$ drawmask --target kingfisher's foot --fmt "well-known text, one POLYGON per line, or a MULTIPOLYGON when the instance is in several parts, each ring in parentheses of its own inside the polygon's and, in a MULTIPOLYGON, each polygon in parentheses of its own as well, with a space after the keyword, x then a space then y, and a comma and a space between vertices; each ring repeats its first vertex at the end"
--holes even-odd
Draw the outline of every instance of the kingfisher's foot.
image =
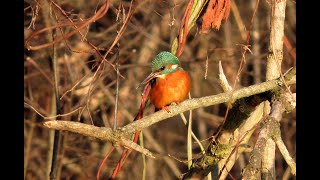
POLYGON ((173 103, 169 104, 175 106, 179 104, 178 102, 171 102, 173 103))
POLYGON ((174 102, 171 104, 175 105, 179 105, 181 103, 179 102, 174 102))
POLYGON ((171 111, 170 111, 168 106, 165 106, 161 108, 169 113, 171 113, 171 111))

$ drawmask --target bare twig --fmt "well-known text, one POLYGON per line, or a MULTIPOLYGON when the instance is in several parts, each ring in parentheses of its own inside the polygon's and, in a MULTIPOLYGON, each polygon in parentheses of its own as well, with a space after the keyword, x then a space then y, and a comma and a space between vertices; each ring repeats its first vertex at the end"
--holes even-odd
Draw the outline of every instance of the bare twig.
MULTIPOLYGON (((53 61, 54 81, 54 94, 55 98, 56 114, 63 114, 62 112, 62 108, 59 97, 59 86, 60 82, 59 77, 60 79, 59 72, 59 68, 57 60, 56 46, 53 45, 53 49, 52 47, 53 53, 53 58, 52 56, 53 61)), ((57 162, 58 154, 60 149, 61 143, 61 136, 60 131, 56 130, 55 129, 54 136, 53 152, 52 157, 52 162, 50 174, 50 178, 51 180, 55 180, 57 177, 57 168, 58 163, 57 162)))
POLYGON ((193 135, 192 130, 192 110, 190 110, 190 114, 189 119, 187 125, 188 125, 187 132, 188 130, 187 139, 187 153, 188 165, 188 169, 190 169, 192 164, 192 153, 193 155, 192 150, 192 133, 193 135))
POLYGON ((237 7, 237 6, 234 1, 231 1, 231 9, 235 18, 236 22, 238 26, 238 30, 239 29, 242 40, 246 40, 245 27, 245 26, 241 18, 241 16, 237 7))
MULTIPOLYGON (((262 60, 260 57, 259 59, 261 47, 260 41, 260 37, 261 35, 259 29, 260 25, 259 20, 260 17, 258 15, 254 18, 256 18, 256 21, 253 21, 252 24, 252 42, 253 44, 252 48, 253 54, 253 58, 254 58, 252 63, 253 67, 254 77, 254 81, 255 83, 259 83, 263 80, 261 80, 262 76, 261 66, 262 64, 262 60)), ((257 11, 258 3, 256 3, 256 0, 251 0, 251 6, 254 11, 257 11)))
MULTIPOLYGON (((120 42, 118 42, 116 47, 117 51, 116 60, 116 96, 115 100, 114 117, 114 130, 116 130, 117 126, 117 118, 118 108, 119 90, 119 67, 120 49, 120 42)), ((116 20, 117 22, 117 32, 119 35, 120 24, 122 20, 121 13, 122 12, 124 12, 120 9, 123 8, 122 5, 121 1, 119 4, 117 16, 116 20)))
POLYGON ((27 61, 31 64, 38 70, 39 70, 39 71, 48 81, 52 86, 53 84, 53 83, 51 79, 50 77, 49 79, 49 77, 39 66, 32 58, 28 57, 27 56, 26 61, 27 61))
POLYGON ((274 140, 282 155, 291 169, 291 173, 294 175, 296 175, 296 164, 293 159, 290 155, 280 135, 279 136, 275 136, 274 139, 274 140))
MULTIPOLYGON (((202 152, 203 154, 204 152, 204 148, 202 144, 196 136, 193 131, 191 131, 191 135, 192 137, 196 142, 199 146, 202 152)), ((188 123, 183 113, 180 113, 180 116, 182 120, 185 125, 188 125, 188 123)))
MULTIPOLYGON (((146 158, 144 154, 142 154, 143 165, 142 180, 145 180, 146 178, 147 166, 146 162, 146 158)), ((143 132, 141 132, 139 136, 139 142, 142 147, 144 147, 144 143, 143 132)))
MULTIPOLYGON (((207 55, 205 67, 205 73, 204 78, 207 79, 208 69, 208 53, 207 51, 207 55)), ((219 63, 220 63, 220 62, 219 61, 219 63)))
POLYGON ((134 11, 136 7, 137 6, 133 4, 133 0, 132 0, 130 4, 129 11, 126 17, 123 21, 123 24, 120 29, 117 33, 117 35, 114 41, 107 51, 104 55, 103 58, 106 59, 107 55, 110 53, 114 46, 118 43, 124 32, 127 26, 129 21, 133 15, 134 11))
POLYGON ((232 91, 232 88, 229 84, 227 80, 225 75, 224 74, 223 69, 221 63, 221 61, 219 61, 219 73, 220 85, 222 88, 224 92, 228 92, 232 91))
MULTIPOLYGON (((26 177, 26 175, 29 162, 31 146, 32 144, 32 140, 34 132, 35 126, 34 122, 34 118, 31 119, 33 123, 31 123, 28 131, 28 136, 26 142, 26 146, 24 158, 24 180, 26 177)), ((36 117, 36 113, 33 113, 32 116, 36 117)), ((25 130, 26 132, 26 129, 25 130)))

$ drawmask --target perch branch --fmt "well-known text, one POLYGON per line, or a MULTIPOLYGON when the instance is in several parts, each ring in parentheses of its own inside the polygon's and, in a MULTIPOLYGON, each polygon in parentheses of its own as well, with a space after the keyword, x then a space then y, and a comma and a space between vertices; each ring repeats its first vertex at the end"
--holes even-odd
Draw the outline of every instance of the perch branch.
MULTIPOLYGON (((128 143, 130 138, 135 132, 140 131, 156 123, 174 116, 185 111, 202 107, 228 102, 231 98, 235 100, 261 93, 272 90, 280 88, 284 84, 281 79, 277 79, 243 88, 238 90, 234 91, 231 96, 229 93, 223 93, 216 95, 208 96, 200 98, 195 98, 187 100, 183 102, 178 105, 170 106, 170 114, 163 110, 157 112, 145 117, 138 121, 135 121, 123 127, 119 127, 114 132, 111 128, 97 127, 81 123, 74 122, 68 121, 48 121, 44 123, 45 127, 56 129, 69 131, 81 134, 87 136, 94 137, 102 140, 111 142, 115 145, 125 146, 125 147, 134 149, 150 157, 154 156, 147 150, 134 143, 128 143)), ((290 79, 286 83, 287 85, 294 84, 296 81, 295 74, 289 73, 291 77, 286 77, 286 79, 290 79)))

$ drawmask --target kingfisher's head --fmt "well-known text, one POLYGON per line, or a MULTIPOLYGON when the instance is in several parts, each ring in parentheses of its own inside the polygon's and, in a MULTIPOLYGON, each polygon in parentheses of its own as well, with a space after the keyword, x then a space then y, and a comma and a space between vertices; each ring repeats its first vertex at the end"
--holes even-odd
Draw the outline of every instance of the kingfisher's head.
POLYGON ((180 62, 178 58, 170 52, 164 51, 165 52, 161 52, 152 60, 151 65, 151 74, 140 84, 145 84, 149 83, 152 79, 159 77, 161 78, 165 77, 165 75, 176 71, 176 70, 180 68, 180 62))
MULTIPOLYGON (((153 73, 159 71, 163 71, 171 69, 176 69, 180 64, 180 62, 178 58, 176 56, 169 52, 168 52, 165 51, 160 53, 152 60, 151 65, 151 69, 153 73), (169 66, 171 67, 166 67, 169 66), (173 65, 173 68, 172 67, 173 65)), ((164 75, 167 71, 164 73, 163 73, 164 75)))

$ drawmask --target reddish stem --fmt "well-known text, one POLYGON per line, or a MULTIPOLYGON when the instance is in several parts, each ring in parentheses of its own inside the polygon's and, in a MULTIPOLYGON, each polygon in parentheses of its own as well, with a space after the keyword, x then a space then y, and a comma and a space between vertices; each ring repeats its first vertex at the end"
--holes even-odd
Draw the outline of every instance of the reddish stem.
POLYGON ((181 55, 184 49, 186 42, 187 36, 189 31, 188 30, 188 23, 191 11, 192 5, 193 7, 194 0, 190 0, 188 4, 184 15, 182 19, 182 23, 179 30, 178 41, 178 48, 175 55, 178 57, 181 55), (183 29, 183 34, 182 32, 183 29))
MULTIPOLYGON (((139 111, 134 119, 134 121, 138 120, 142 118, 143 118, 143 111, 145 106, 148 99, 151 88, 151 84, 150 83, 146 85, 143 92, 141 96, 141 102, 139 111)), ((129 155, 132 151, 131 149, 125 149, 122 154, 120 159, 115 168, 110 178, 111 179, 115 179, 118 174, 120 171, 123 164, 125 160, 129 155)), ((135 133, 133 142, 137 143, 140 133, 140 131, 139 131, 135 133)))
POLYGON ((114 151, 115 147, 112 147, 109 152, 105 157, 101 163, 98 170, 96 177, 97 180, 99 179, 101 170, 103 166, 103 165, 113 151, 114 151))

